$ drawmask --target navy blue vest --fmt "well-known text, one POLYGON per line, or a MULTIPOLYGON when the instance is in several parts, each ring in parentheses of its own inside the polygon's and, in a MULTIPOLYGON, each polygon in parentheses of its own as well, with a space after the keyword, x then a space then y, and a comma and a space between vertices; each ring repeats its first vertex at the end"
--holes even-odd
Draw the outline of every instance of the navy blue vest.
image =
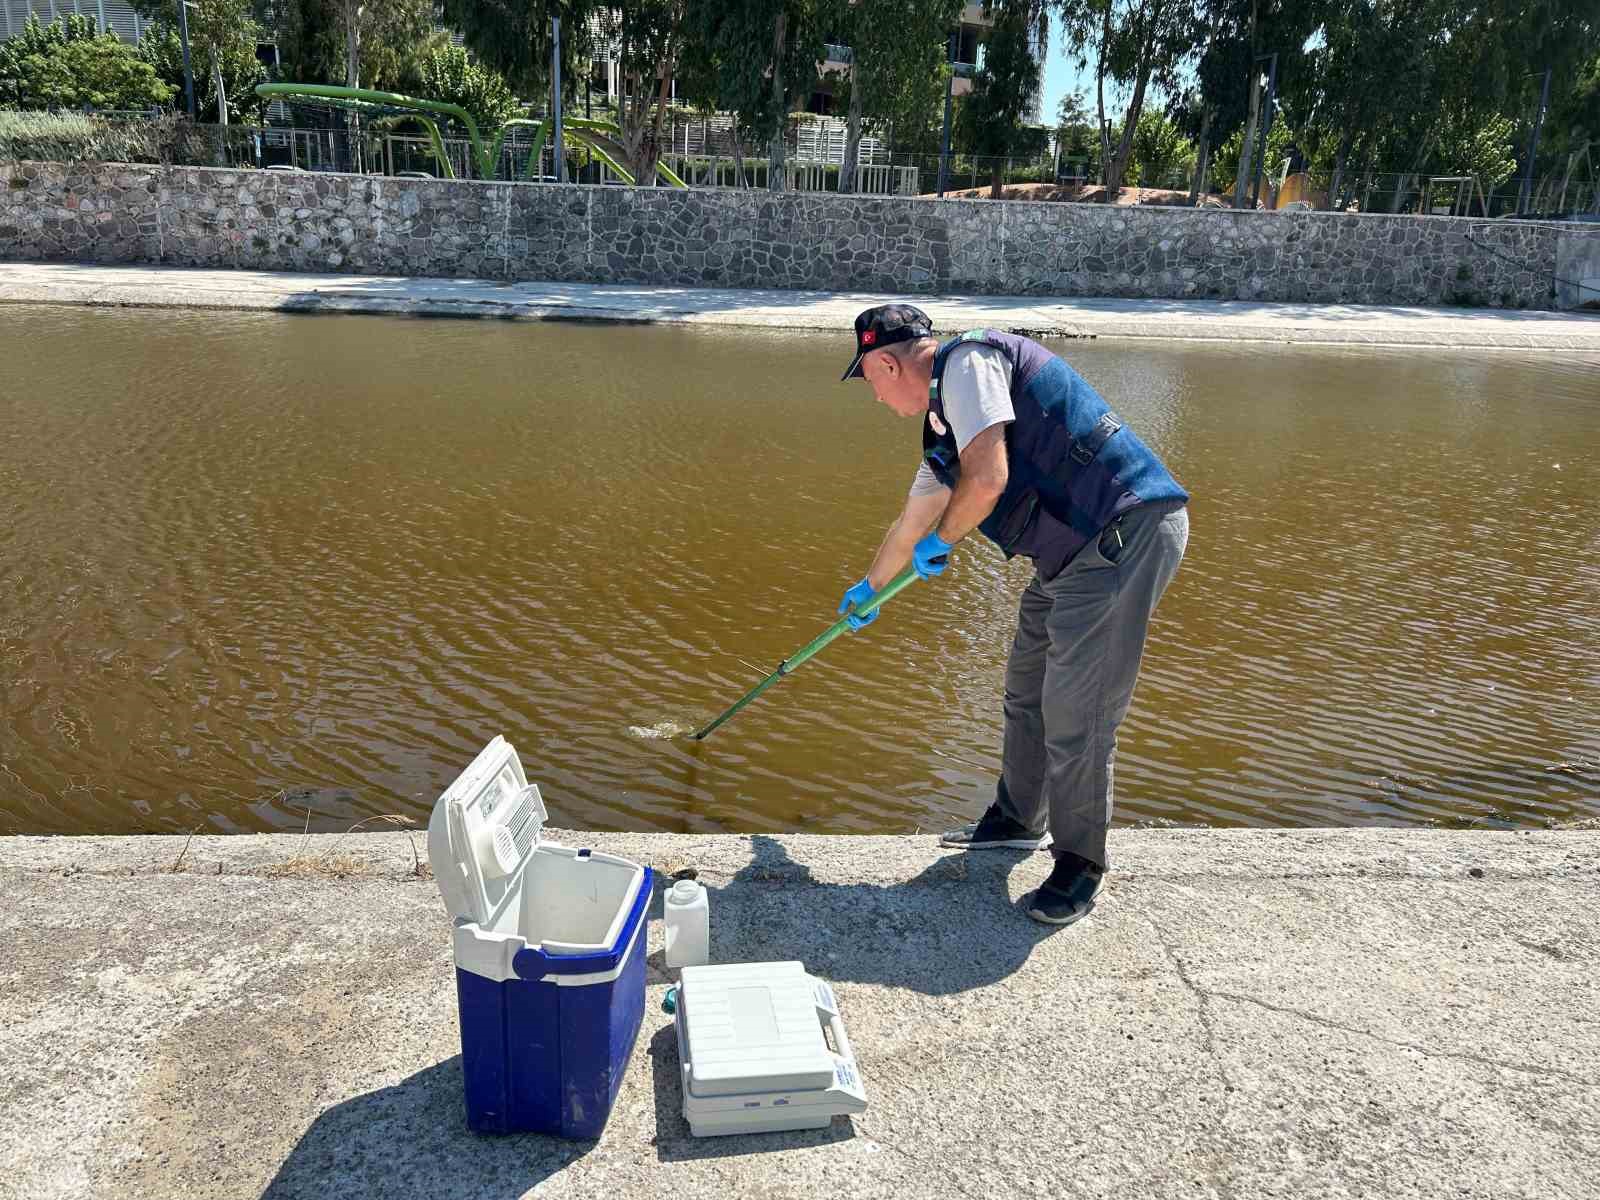
POLYGON ((978 528, 1009 557, 1021 555, 1035 559, 1042 578, 1051 579, 1093 538, 1119 515, 1143 503, 1184 503, 1190 498, 1158 458, 1108 407, 1102 398, 1064 360, 1030 338, 977 329, 940 345, 933 364, 928 416, 923 427, 924 457, 940 482, 953 489, 960 477, 956 442, 944 413, 940 384, 952 352, 965 342, 979 341, 1005 353, 1012 366, 1011 398, 1016 419, 1007 427, 1008 482, 993 511, 978 528))

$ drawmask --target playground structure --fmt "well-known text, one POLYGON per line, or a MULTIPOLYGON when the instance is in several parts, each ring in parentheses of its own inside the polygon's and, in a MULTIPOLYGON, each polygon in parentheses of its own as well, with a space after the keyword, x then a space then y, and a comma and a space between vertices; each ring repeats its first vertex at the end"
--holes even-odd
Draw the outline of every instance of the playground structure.
MULTIPOLYGON (((291 83, 267 83, 256 87, 256 95, 268 100, 322 104, 373 121, 411 120, 424 127, 433 157, 445 178, 458 177, 440 124, 456 123, 467 134, 469 173, 487 181, 499 178, 499 165, 510 138, 517 130, 532 130, 532 142, 520 177, 529 182, 540 178, 539 167, 548 137, 550 122, 528 117, 511 118, 495 131, 492 140, 486 140, 474 116, 459 105, 387 92, 329 85, 291 83)), ((564 137, 576 143, 607 170, 631 186, 637 182, 633 174, 620 163, 627 156, 620 142, 621 130, 612 123, 567 116, 562 123, 564 137)), ((655 172, 667 184, 680 188, 689 186, 666 164, 658 161, 655 172)))

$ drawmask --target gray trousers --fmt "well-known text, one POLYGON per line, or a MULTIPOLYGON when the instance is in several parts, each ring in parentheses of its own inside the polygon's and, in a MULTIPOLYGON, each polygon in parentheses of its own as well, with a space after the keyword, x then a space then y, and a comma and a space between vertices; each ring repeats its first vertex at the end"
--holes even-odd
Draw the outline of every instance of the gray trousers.
POLYGON ((1018 626, 1005 677, 1003 765, 996 796, 1003 812, 1032 831, 1042 832, 1047 819, 1056 855, 1068 850, 1104 867, 1107 863, 1106 843, 1113 805, 1113 774, 1117 730, 1128 711, 1139 672, 1150 618, 1179 566, 1188 541, 1187 509, 1165 505, 1134 508, 1089 543, 1048 583, 1035 576, 1022 595, 1018 626))

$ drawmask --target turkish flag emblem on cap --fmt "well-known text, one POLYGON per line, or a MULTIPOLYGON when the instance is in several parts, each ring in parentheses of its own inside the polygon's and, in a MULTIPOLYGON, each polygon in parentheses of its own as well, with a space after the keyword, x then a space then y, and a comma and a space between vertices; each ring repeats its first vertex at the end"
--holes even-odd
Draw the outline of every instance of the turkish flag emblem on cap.
POLYGON ((869 346, 874 344, 876 340, 876 331, 872 330, 865 330, 861 336, 861 344, 864 346, 869 346))

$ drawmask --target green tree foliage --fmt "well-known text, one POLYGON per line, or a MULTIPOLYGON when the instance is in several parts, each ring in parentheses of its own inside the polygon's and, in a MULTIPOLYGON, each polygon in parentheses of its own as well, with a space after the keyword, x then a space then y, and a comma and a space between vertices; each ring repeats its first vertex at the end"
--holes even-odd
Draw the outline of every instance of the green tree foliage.
POLYGON ((1129 90, 1129 100, 1119 125, 1122 132, 1114 146, 1108 136, 1101 137, 1107 200, 1115 199, 1134 152, 1132 144, 1153 86, 1173 93, 1199 42, 1201 6, 1190 0, 1056 0, 1069 38, 1078 48, 1076 57, 1080 67, 1095 62, 1098 127, 1106 128, 1105 93, 1108 80, 1129 90))
MULTIPOLYGON (((266 37, 255 16, 252 0, 195 0, 187 12, 197 121, 223 123, 216 103, 220 84, 229 121, 260 113, 261 105, 253 93, 254 86, 267 78, 265 69, 256 58, 256 45, 266 37)), ((176 0, 133 0, 135 8, 154 25, 141 41, 139 54, 173 87, 181 105, 184 80, 176 0)))
MULTIPOLYGON (((552 40, 551 17, 560 16, 563 93, 568 102, 575 96, 582 66, 606 48, 613 52, 622 83, 616 148, 640 183, 652 184, 662 148, 662 128, 673 79, 684 53, 688 0, 647 0, 615 5, 593 0, 531 0, 510 5, 501 0, 441 0, 440 10, 445 23, 458 30, 479 62, 500 72, 524 96, 549 93, 552 40)), ((746 52, 759 55, 761 42, 750 42, 746 52)))
POLYGON ((963 0, 878 0, 864 4, 835 0, 828 21, 829 39, 852 47, 852 66, 836 80, 836 95, 847 104, 847 136, 840 190, 852 191, 860 139, 865 130, 881 136, 895 132, 903 145, 913 146, 934 128, 933 114, 940 112, 948 72, 948 38, 959 22, 963 0))
POLYGON ((31 14, 20 35, 0 44, 0 107, 31 109, 52 107, 114 109, 137 109, 166 104, 173 92, 132 49, 113 34, 100 34, 91 19, 74 14, 44 26, 31 14))
POLYGON ((781 0, 755 0, 751 3, 697 0, 686 8, 683 66, 690 99, 702 108, 730 113, 735 121, 736 169, 743 175, 743 149, 750 145, 766 146, 783 131, 788 113, 786 63, 775 88, 772 67, 779 19, 783 21, 785 57, 792 46, 787 36, 789 12, 781 0))
MULTIPOLYGON (((256 57, 254 39, 231 39, 219 49, 225 102, 231 121, 259 120, 265 103, 254 94, 254 87, 268 78, 267 70, 256 57)), ((162 19, 147 27, 139 43, 138 53, 173 90, 174 101, 182 106, 184 78, 180 32, 162 19)), ((200 122, 215 121, 217 109, 216 73, 211 68, 211 52, 200 53, 197 41, 191 43, 191 50, 197 118, 200 122)))
POLYGON ((1442 122, 1431 164, 1433 174, 1473 176, 1486 192, 1499 186, 1511 178, 1516 171, 1517 161, 1513 148, 1515 126, 1511 118, 1491 114, 1480 123, 1468 115, 1446 113, 1442 122))
POLYGON ((505 80, 498 72, 474 63, 464 49, 447 44, 436 48, 420 62, 415 94, 423 98, 454 103, 470 112, 487 136, 518 112, 520 107, 505 80))
MULTIPOLYGON (((1243 145, 1244 127, 1239 125, 1215 150, 1211 162, 1212 177, 1215 185, 1225 192, 1233 191, 1236 185, 1243 145)), ((1283 174, 1295 137, 1286 122, 1275 122, 1268 136, 1265 157, 1265 174, 1271 180, 1283 174)))
MULTIPOLYGON (((1600 175, 1600 53, 1575 72, 1574 86, 1569 90, 1555 95, 1544 126, 1541 156, 1547 169, 1559 171, 1563 179, 1570 180, 1574 172, 1586 171, 1593 175, 1600 175)), ((1596 189, 1594 204, 1600 209, 1600 188, 1596 189)))
POLYGON ((1195 167, 1196 149, 1176 123, 1159 111, 1146 109, 1141 115, 1131 143, 1132 148, 1125 179, 1133 186, 1154 187, 1186 186, 1189 174, 1195 167))
POLYGON ((1082 93, 1068 93, 1063 96, 1058 104, 1056 137, 1061 159, 1081 163, 1080 170, 1086 177, 1098 173, 1100 165, 1100 139, 1086 95, 1082 93))
MULTIPOLYGON (((363 4, 356 12, 358 39, 358 69, 361 87, 406 92, 419 86, 421 64, 434 50, 448 43, 448 37, 434 30, 435 7, 432 0, 385 0, 363 4)), ((273 19, 278 41, 281 78, 293 82, 347 85, 349 76, 349 13, 343 0, 273 0, 273 19)))
POLYGON ((837 0, 688 0, 684 15, 685 43, 683 62, 691 96, 700 107, 718 109, 734 114, 739 141, 769 147, 768 187, 778 190, 784 186, 783 137, 792 110, 812 87, 823 51, 824 30, 837 15, 837 0))
POLYGON ((1032 106, 1040 84, 1040 67, 1030 44, 1043 17, 1040 6, 1031 0, 987 0, 985 10, 992 20, 972 92, 962 100, 953 130, 955 145, 964 153, 987 159, 991 177, 991 198, 1000 199, 1007 158, 1037 154, 1042 147, 1042 130, 1022 126, 1022 116, 1032 106))

